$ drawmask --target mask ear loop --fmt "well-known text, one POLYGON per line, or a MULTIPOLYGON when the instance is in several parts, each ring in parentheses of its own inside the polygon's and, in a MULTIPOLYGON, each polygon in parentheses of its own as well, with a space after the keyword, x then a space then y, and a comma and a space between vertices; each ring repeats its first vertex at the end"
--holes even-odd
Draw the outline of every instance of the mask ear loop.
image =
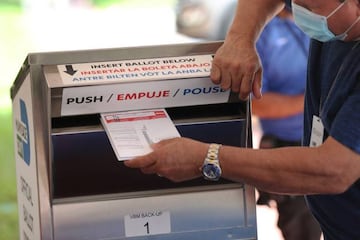
POLYGON ((328 15, 326 18, 327 19, 331 17, 333 15, 348 1, 346 0, 342 3, 328 15))
MULTIPOLYGON (((357 23, 360 21, 360 16, 346 29, 347 30, 340 35, 345 36, 344 38, 346 38, 347 34, 355 25, 357 23)), ((327 19, 336 13, 347 1, 347 0, 344 1, 344 2, 340 4, 337 8, 330 13, 326 18, 327 19)), ((359 40, 360 38, 360 37, 358 38, 359 40)))
POLYGON ((355 25, 356 24, 360 21, 360 16, 358 16, 358 17, 350 26, 343 34, 347 34, 355 25))

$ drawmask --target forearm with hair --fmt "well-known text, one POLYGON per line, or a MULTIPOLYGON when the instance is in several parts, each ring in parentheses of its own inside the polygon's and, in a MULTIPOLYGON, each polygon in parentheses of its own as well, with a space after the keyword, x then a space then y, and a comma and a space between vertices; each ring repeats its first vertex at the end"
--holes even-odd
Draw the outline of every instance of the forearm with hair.
POLYGON ((286 147, 270 149, 249 149, 224 146, 220 149, 219 154, 220 164, 223 171, 223 177, 236 181, 247 183, 265 191, 272 192, 290 194, 337 194, 345 191, 359 178, 360 168, 360 155, 347 148, 332 138, 330 136, 321 147, 286 147))
POLYGON ((284 6, 283 0, 250 0, 252 1, 244 0, 238 0, 238 3, 234 20, 230 28, 226 39, 232 39, 232 41, 237 42, 243 44, 247 44, 254 45, 266 23, 278 13, 284 6))

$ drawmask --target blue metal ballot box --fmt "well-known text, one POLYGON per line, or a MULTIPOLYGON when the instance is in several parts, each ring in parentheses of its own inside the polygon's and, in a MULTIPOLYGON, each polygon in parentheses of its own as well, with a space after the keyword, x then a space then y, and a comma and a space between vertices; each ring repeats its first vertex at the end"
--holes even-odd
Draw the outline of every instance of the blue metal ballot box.
POLYGON ((172 240, 177 239, 198 240, 256 239, 255 189, 251 186, 222 179, 216 182, 207 181, 201 178, 180 183, 175 183, 156 175, 144 175, 139 170, 125 167, 122 161, 118 161, 100 119, 101 113, 161 108, 165 109, 181 136, 203 141, 250 148, 252 144, 250 101, 240 101, 236 95, 213 84, 209 78, 212 58, 222 42, 199 43, 61 52, 33 53, 28 55, 11 89, 12 98, 19 213, 19 230, 21 240, 83 240, 147 239, 172 240))

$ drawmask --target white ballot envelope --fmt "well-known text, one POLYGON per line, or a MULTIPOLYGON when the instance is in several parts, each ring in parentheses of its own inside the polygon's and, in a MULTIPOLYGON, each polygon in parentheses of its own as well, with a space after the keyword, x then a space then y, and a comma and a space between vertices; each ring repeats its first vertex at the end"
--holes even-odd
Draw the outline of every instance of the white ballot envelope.
POLYGON ((180 135, 165 109, 149 109, 151 110, 130 111, 106 113, 101 114, 101 121, 116 155, 119 161, 127 160, 135 157, 149 153, 152 151, 151 144, 159 142, 160 140, 172 138, 176 137, 180 137, 180 135))

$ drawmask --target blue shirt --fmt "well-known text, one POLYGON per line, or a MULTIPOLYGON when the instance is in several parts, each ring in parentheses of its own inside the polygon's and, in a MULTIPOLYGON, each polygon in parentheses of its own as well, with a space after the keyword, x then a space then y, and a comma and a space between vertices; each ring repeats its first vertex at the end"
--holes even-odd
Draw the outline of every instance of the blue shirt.
MULTIPOLYGON (((262 93, 273 92, 286 95, 296 95, 303 94, 305 90, 306 74, 308 53, 309 39, 294 23, 292 20, 276 17, 264 29, 257 43, 257 48, 263 67, 263 72, 262 93)), ((286 118, 268 119, 260 119, 261 126, 264 134, 272 135, 286 141, 299 141, 302 139, 303 127, 303 112, 286 118)))
MULTIPOLYGON (((350 149, 360 154, 360 41, 356 42, 347 42, 335 41, 323 43, 313 40, 311 44, 309 59, 309 66, 308 79, 306 91, 304 125, 304 145, 309 146, 313 115, 320 116, 325 129, 324 138, 324 142, 329 135, 350 149)), ((345 193, 334 195, 317 195, 307 196, 308 203, 314 215, 318 220, 323 230, 325 240, 360 239, 360 180, 357 180, 345 193)))

